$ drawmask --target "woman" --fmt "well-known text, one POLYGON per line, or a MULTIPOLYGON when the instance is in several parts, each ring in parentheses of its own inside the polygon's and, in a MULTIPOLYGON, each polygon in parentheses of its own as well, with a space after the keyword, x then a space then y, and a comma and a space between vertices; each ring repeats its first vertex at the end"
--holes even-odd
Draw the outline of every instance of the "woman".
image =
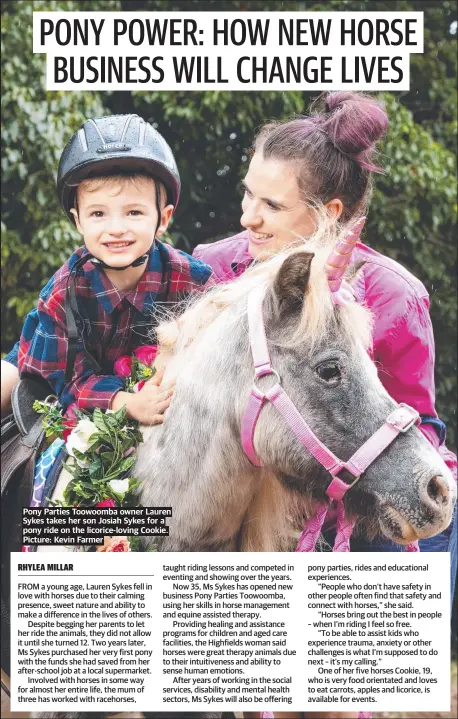
MULTIPOLYGON (((383 107, 372 98, 348 91, 328 94, 324 111, 311 116, 264 126, 255 139, 252 158, 244 183, 241 224, 246 229, 242 233, 215 243, 196 247, 193 254, 210 265, 218 282, 225 282, 237 277, 255 260, 259 261, 313 234, 330 243, 344 225, 349 225, 366 211, 371 191, 371 174, 381 170, 372 163, 376 142, 384 135, 389 123, 383 107)), ((456 457, 444 447, 445 426, 435 412, 434 361, 434 341, 429 312, 429 296, 422 283, 396 262, 358 242, 353 259, 364 264, 358 275, 355 288, 357 299, 367 304, 374 315, 373 358, 378 363, 380 379, 391 396, 397 401, 412 405, 422 416, 421 429, 430 442, 436 447, 456 476, 456 457)))

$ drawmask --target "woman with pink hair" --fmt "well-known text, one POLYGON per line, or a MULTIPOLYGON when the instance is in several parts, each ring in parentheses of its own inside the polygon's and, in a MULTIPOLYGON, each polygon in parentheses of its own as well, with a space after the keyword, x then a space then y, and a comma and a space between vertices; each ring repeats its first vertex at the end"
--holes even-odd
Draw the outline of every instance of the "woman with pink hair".
MULTIPOLYGON (((382 105, 375 98, 352 92, 335 92, 327 95, 321 112, 287 121, 270 123, 261 128, 253 144, 253 154, 244 183, 241 223, 245 230, 232 237, 196 247, 193 254, 210 265, 217 280, 224 283, 238 276, 253 263, 312 236, 333 246, 343 227, 350 227, 367 211, 372 188, 372 174, 381 170, 374 162, 376 143, 388 130, 388 118, 382 105)), ((371 309, 374 319, 372 355, 378 366, 381 381, 394 400, 412 405, 422 415, 422 432, 441 453, 456 475, 456 458, 444 448, 445 427, 435 410, 434 359, 434 339, 429 313, 429 297, 424 285, 401 265, 359 241, 352 255, 352 262, 363 265, 354 282, 355 297, 371 309)))

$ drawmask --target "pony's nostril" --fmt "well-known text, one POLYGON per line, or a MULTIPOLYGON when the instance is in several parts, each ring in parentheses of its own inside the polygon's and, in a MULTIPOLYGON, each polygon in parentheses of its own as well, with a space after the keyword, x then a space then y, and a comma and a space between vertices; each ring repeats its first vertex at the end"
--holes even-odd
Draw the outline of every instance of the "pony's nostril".
POLYGON ((447 504, 450 498, 450 492, 448 484, 444 478, 440 475, 436 475, 429 480, 426 489, 428 497, 436 504, 440 505, 447 504))

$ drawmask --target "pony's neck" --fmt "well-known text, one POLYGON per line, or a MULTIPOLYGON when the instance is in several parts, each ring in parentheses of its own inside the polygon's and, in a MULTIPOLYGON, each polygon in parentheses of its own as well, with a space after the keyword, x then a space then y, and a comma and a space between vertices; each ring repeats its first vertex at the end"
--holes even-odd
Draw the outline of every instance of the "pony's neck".
POLYGON ((173 514, 170 524, 170 536, 161 542, 161 551, 229 551, 236 548, 237 534, 256 488, 259 472, 250 465, 242 450, 240 439, 240 420, 242 407, 247 403, 251 372, 246 357, 247 347, 238 322, 233 333, 224 332, 224 344, 220 341, 222 324, 218 321, 205 331, 205 341, 185 352, 186 356, 178 372, 176 391, 163 425, 153 429, 147 441, 139 450, 136 476, 141 481, 140 500, 144 506, 171 506, 173 514))

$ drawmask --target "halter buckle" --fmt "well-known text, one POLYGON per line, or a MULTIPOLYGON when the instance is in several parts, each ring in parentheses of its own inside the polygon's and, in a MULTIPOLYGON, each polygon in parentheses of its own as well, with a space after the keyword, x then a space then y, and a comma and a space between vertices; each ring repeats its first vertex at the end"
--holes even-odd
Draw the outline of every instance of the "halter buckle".
POLYGON ((333 500, 341 501, 346 493, 359 481, 361 474, 362 473, 356 474, 354 470, 344 462, 342 462, 327 470, 331 475, 331 480, 326 489, 326 494, 333 500), (352 477, 352 481, 347 482, 347 477, 341 476, 344 472, 352 477))
POLYGON ((260 372, 256 371, 253 382, 253 387, 256 392, 264 397, 265 397, 265 393, 261 389, 257 387, 256 383, 260 378, 272 375, 276 378, 278 385, 281 385, 281 379, 277 371, 271 367, 260 372))
POLYGON ((358 482, 361 476, 361 473, 355 474, 356 473, 344 464, 340 470, 333 475, 337 477, 351 488, 358 482), (352 478, 348 481, 347 480, 347 474, 352 478))
POLYGON ((398 407, 388 416, 386 423, 392 426, 400 433, 405 433, 413 426, 419 423, 420 417, 419 413, 407 404, 403 403, 399 403, 398 407))

